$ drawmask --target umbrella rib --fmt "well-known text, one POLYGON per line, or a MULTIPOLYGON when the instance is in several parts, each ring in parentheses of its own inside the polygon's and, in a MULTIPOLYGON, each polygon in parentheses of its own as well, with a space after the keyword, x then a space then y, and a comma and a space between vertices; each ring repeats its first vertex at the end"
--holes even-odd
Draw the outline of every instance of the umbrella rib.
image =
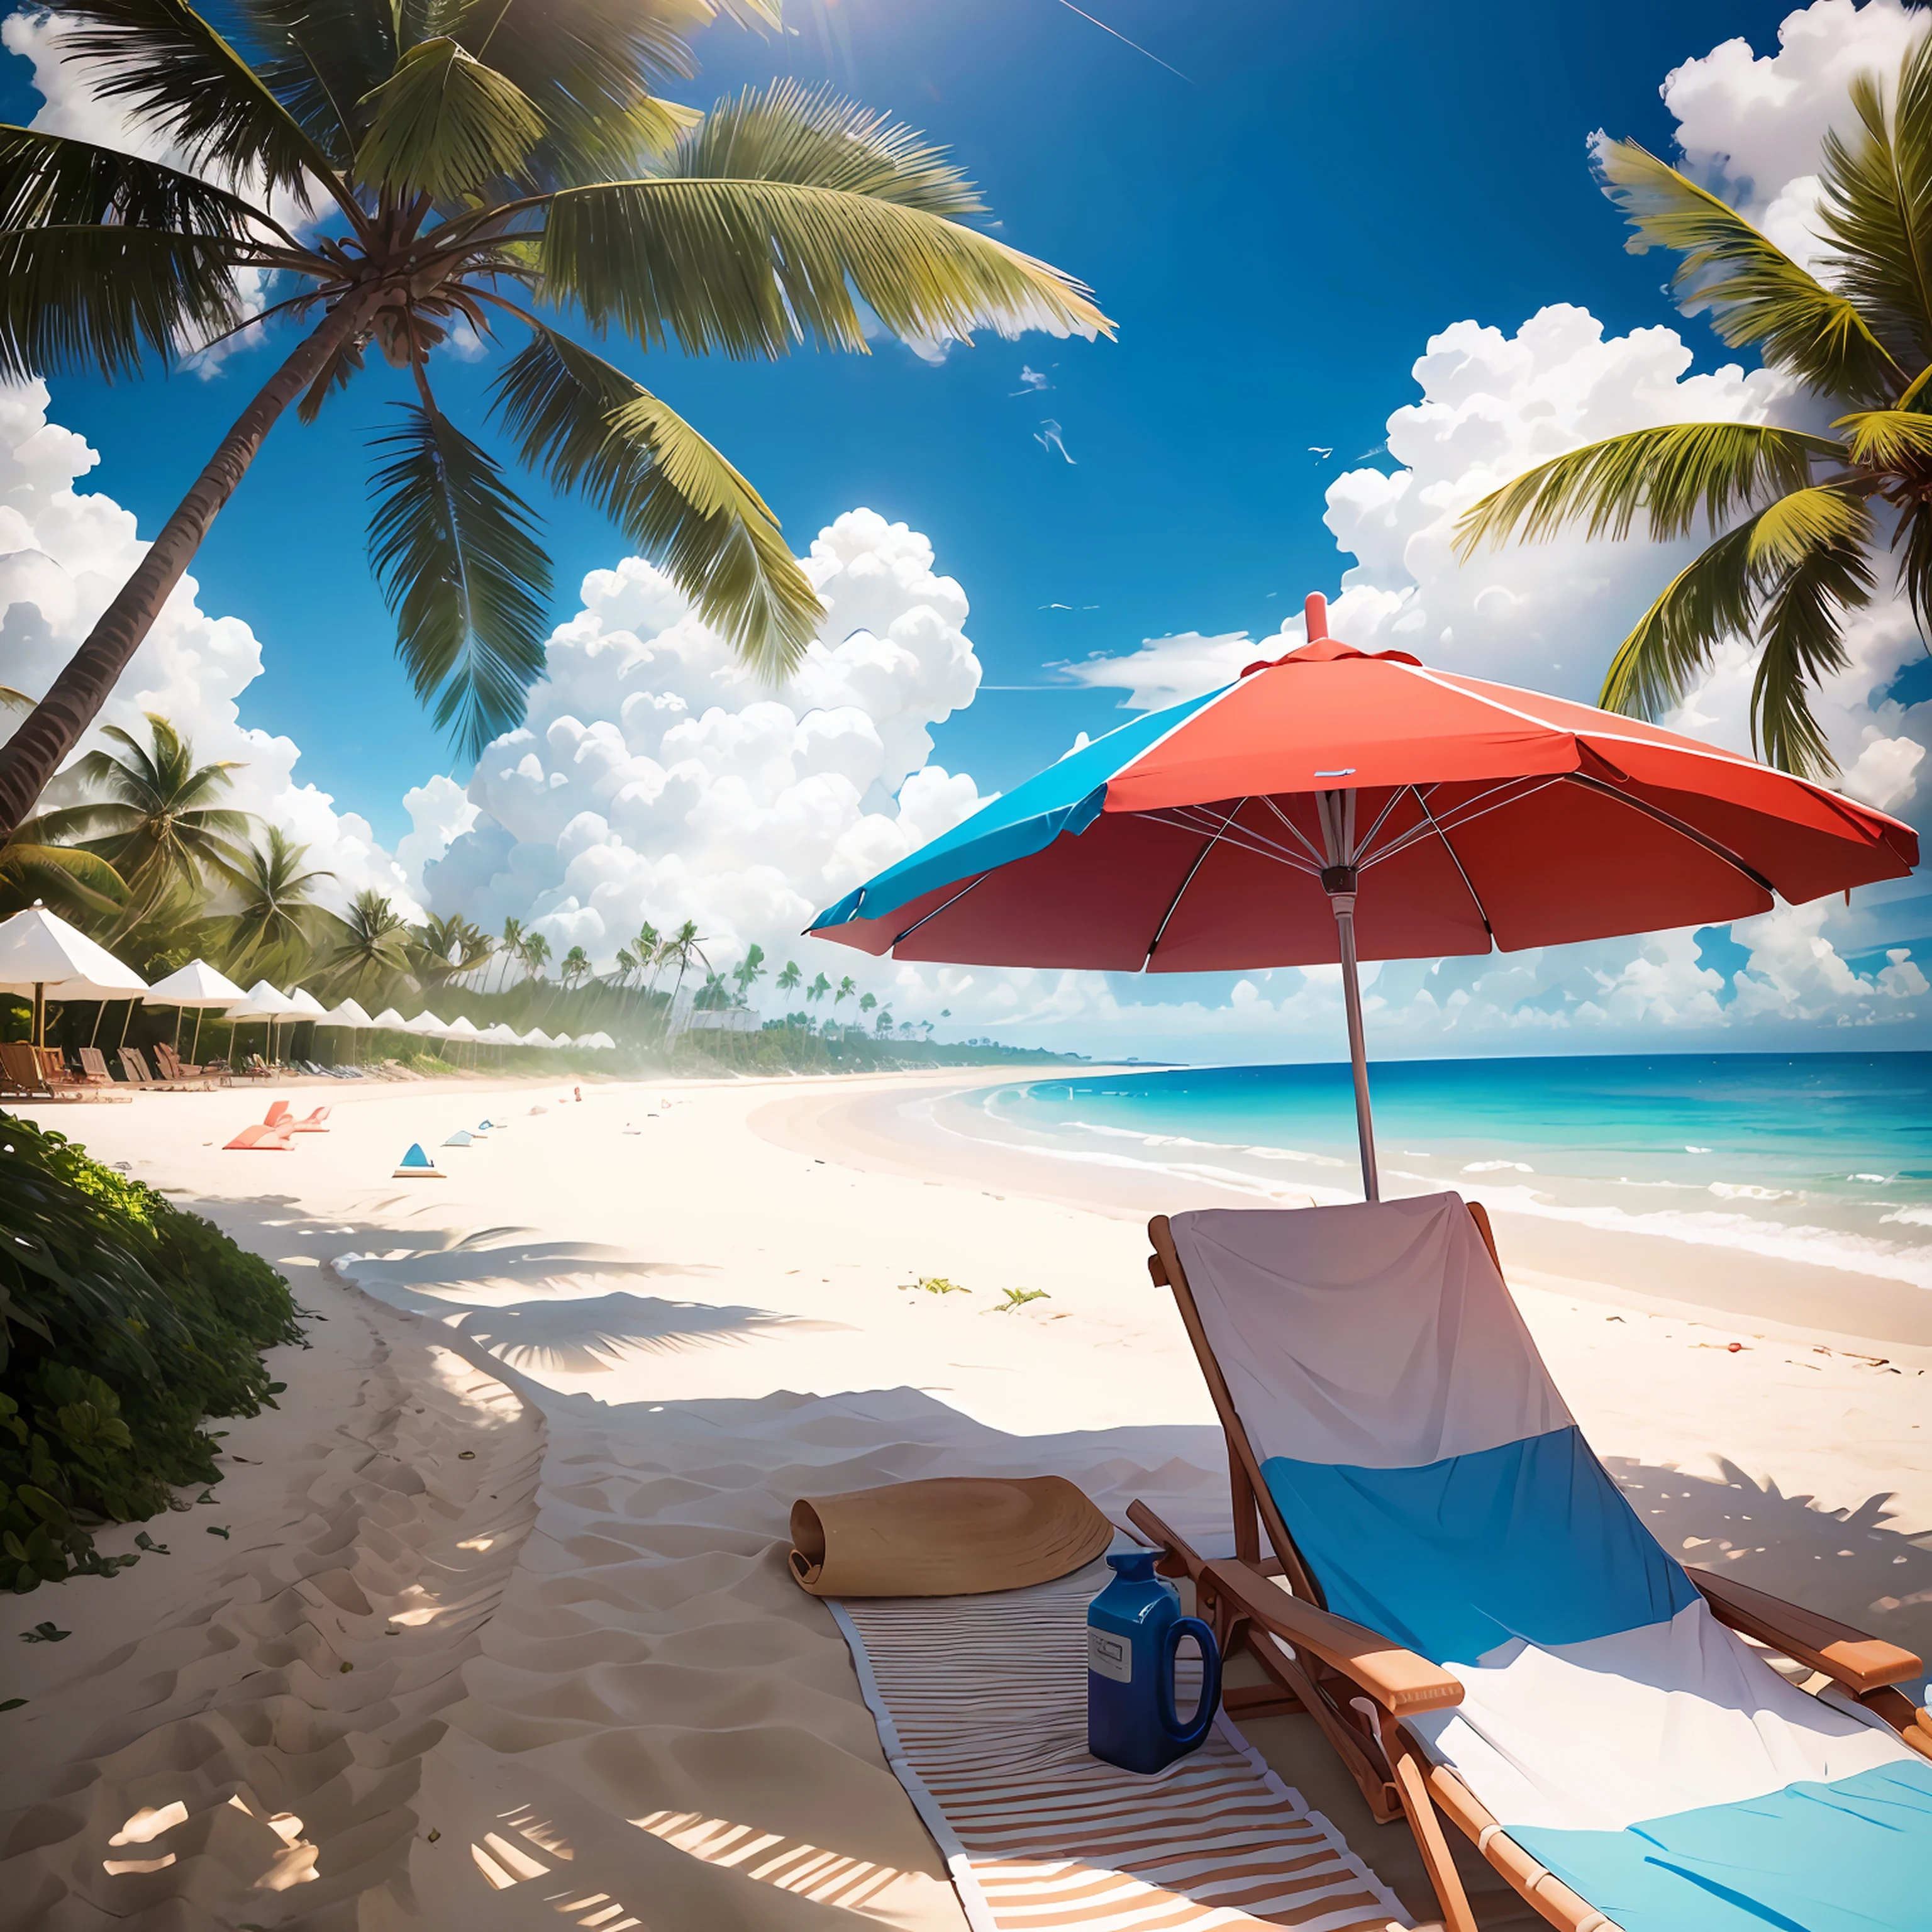
POLYGON ((1244 796, 1232 807, 1212 836, 1203 844, 1180 884, 1147 949, 1142 970, 1145 971, 1184 895, 1208 856, 1248 800, 1244 796))
POLYGON ((1318 852, 1300 829, 1278 806, 1271 796, 1264 795, 1263 802, 1277 819, 1299 842, 1318 871, 1324 866, 1327 862, 1323 854, 1318 852))
POLYGON ((1478 913, 1486 935, 1494 944, 1495 932, 1485 906, 1445 830, 1439 824, 1426 800, 1418 794, 1418 802, 1429 824, 1435 827, 1478 913))
POLYGON ((1421 794, 1414 784, 1398 787, 1393 791, 1365 837, 1358 842, 1358 855, 1366 852, 1406 790, 1415 794, 1418 803, 1426 814, 1428 808, 1421 794))
POLYGON ((1627 794, 1606 782, 1579 772, 1563 774, 1564 780, 1600 794, 1675 831, 1727 864, 1764 892, 1774 897, 1776 889, 1770 880, 1718 842, 1660 808, 1627 794))
POLYGON ((886 950, 889 952, 920 928, 925 924, 942 913, 976 887, 988 874, 983 872, 974 878, 945 901, 896 936, 886 950))
MULTIPOLYGON (((1312 875, 1316 870, 1287 848, 1243 825, 1226 834, 1226 842, 1232 847, 1312 875)), ((1142 812, 1133 814, 1145 820, 1190 832, 1209 832, 1215 830, 1214 820, 1200 807, 1184 807, 1142 812)))
POLYGON ((1429 835, 1430 830, 1460 830, 1483 816, 1520 802, 1549 786, 1561 782, 1567 774, 1546 776, 1513 796, 1501 796, 1526 782, 1521 777, 1510 778, 1456 807, 1438 820, 1418 793, 1418 797, 1430 821, 1427 826, 1414 827, 1392 842, 1388 849, 1361 862, 1365 868, 1397 855, 1429 835), (1472 808, 1484 804, 1481 812, 1472 808))

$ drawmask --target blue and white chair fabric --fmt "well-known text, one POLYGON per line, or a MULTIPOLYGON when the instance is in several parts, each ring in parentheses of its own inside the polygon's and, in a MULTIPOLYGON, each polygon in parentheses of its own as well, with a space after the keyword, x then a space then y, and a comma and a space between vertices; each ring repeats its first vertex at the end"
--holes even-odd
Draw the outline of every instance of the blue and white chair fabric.
POLYGON ((1269 1490, 1330 1607, 1448 1669, 1466 1687, 1460 1705, 1405 1720, 1419 1746, 1454 1772, 1514 1840, 1627 1932, 1898 1932, 1932 1926, 1932 1766, 1847 1696, 1802 1691, 1722 1623, 1598 1462, 1556 1387, 1462 1199, 1450 1194, 1298 1211, 1213 1210, 1174 1216, 1170 1226, 1206 1332, 1269 1490))

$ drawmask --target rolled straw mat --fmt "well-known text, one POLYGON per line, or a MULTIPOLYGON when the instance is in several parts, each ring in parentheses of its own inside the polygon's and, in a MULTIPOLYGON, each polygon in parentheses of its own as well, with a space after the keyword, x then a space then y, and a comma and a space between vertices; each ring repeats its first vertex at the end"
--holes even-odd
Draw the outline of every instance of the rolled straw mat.
POLYGON ((1024 1479, 932 1478, 794 1502, 790 1515, 790 1572, 803 1589, 820 1597, 938 1597, 1010 1590, 1058 1578, 1091 1562, 1113 1540, 1114 1528, 1082 1491, 1063 1478, 1050 1475, 1024 1479))
POLYGON ((1111 1574, 1096 1562, 1077 1574, 1020 1592, 944 1600, 867 1600, 828 1604, 846 1639, 890 1762, 944 1853, 972 1932, 1252 1932, 1254 1928, 1295 1928, 1295 1932, 1383 1932, 1412 1924, 1399 1902, 1324 1817, 1271 1772, 1223 1714, 1202 1748, 1154 1776, 1138 1776, 1091 1756, 1086 1750, 1086 1612, 1111 1574))

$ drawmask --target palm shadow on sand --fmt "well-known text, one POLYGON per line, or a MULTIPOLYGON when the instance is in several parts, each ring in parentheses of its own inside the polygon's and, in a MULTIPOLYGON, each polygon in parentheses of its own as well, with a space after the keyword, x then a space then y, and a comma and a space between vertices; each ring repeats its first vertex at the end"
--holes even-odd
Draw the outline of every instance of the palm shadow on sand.
POLYGON ((1786 1495, 1774 1478, 1754 1478, 1730 1460, 1719 1458, 1721 1478, 1696 1477, 1679 1469, 1612 1456, 1605 1466, 1666 1551, 1688 1565, 1711 1569, 1889 1640, 1924 1658, 1932 1654, 1932 1528, 1910 1532, 1889 1526, 1891 1492, 1878 1492, 1855 1508, 1828 1511, 1808 1494, 1786 1495))

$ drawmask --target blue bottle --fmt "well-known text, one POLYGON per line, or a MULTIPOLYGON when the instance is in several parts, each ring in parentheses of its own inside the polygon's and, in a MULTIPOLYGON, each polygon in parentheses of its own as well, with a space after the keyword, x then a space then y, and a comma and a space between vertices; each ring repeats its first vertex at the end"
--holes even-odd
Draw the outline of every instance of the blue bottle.
POLYGON ((1154 1552, 1132 1552, 1107 1557, 1116 1576, 1090 1605, 1088 1622, 1089 1750, 1094 1755, 1138 1774, 1151 1774, 1198 1748, 1207 1736, 1219 1703, 1222 1662, 1212 1630, 1202 1620, 1181 1615, 1178 1591, 1154 1574, 1154 1552), (1195 1716, 1184 1726, 1177 1715, 1174 1680, 1178 1645, 1187 1635, 1197 1640, 1203 1660, 1202 1696, 1195 1716))

